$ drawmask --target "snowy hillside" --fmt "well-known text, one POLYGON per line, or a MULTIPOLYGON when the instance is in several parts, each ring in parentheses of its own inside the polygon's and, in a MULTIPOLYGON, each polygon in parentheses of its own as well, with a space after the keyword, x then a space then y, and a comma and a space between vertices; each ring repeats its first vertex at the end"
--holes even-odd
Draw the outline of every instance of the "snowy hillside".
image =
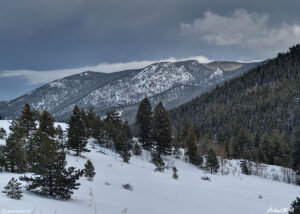
MULTIPOLYGON (((93 182, 87 181, 85 177, 80 179, 81 185, 69 201, 62 201, 38 196, 24 190, 24 197, 20 200, 11 199, 0 192, 0 210, 4 213, 8 213, 13 210, 25 213, 60 214, 70 213, 75 214, 91 213, 106 214, 126 213, 131 214, 192 214, 197 213, 220 214, 254 214, 265 213, 270 207, 280 209, 289 207, 292 200, 299 196, 300 187, 293 185, 252 176, 245 176, 231 170, 228 175, 211 175, 183 161, 168 157, 163 157, 168 166, 174 165, 178 168, 179 180, 172 179, 172 170, 165 170, 165 172, 154 172, 154 165, 149 162, 150 155, 143 151, 143 157, 133 156, 130 160, 130 164, 124 164, 117 154, 93 144, 90 139, 89 148, 91 152, 82 154, 84 157, 67 156, 68 165, 82 168, 87 159, 92 161, 96 169, 96 175, 93 182), (122 184, 130 183, 133 187, 133 191, 123 189, 122 184), (212 181, 205 181, 200 178, 208 175, 212 181)), ((19 177, 19 174, 1 172, 0 177, 0 191, 12 177, 19 177)), ((0 121, 0 127, 7 129, 9 125, 7 121, 0 121)), ((236 161, 232 161, 231 166, 236 167, 236 161)), ((65 130, 66 124, 61 124, 65 130)))
POLYGON ((195 60, 172 63, 162 62, 153 64, 141 69, 121 71, 116 73, 103 73, 87 71, 79 74, 56 80, 18 98, 7 102, 0 102, 0 115, 9 119, 13 118, 22 108, 27 103, 31 105, 34 109, 41 111, 45 109, 49 111, 55 118, 63 120, 67 119, 76 104, 81 108, 86 108, 93 107, 98 114, 104 114, 108 111, 116 108, 125 112, 124 116, 128 119, 134 118, 134 112, 137 108, 137 104, 146 96, 150 97, 151 102, 155 104, 158 100, 163 101, 167 108, 172 108, 190 100, 214 88, 217 84, 221 84, 225 81, 241 75, 258 64, 254 63, 218 62, 216 66, 214 63, 202 64, 195 60))

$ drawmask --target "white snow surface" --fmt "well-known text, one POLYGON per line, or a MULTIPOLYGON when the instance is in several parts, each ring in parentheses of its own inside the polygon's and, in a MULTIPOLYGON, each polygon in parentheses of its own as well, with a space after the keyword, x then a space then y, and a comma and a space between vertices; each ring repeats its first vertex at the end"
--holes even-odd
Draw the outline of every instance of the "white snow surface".
MULTIPOLYGON (((233 175, 211 175, 183 161, 168 157, 163 157, 166 163, 178 167, 179 180, 172 179, 172 169, 162 172, 154 172, 154 165, 149 162, 150 155, 144 151, 141 157, 132 156, 129 164, 123 163, 121 159, 116 153, 93 144, 91 139, 89 145, 91 152, 83 154, 83 158, 67 155, 68 165, 83 168, 85 162, 89 159, 93 162, 96 170, 96 175, 92 183, 85 178, 80 179, 80 189, 76 190, 70 201, 62 201, 36 195, 24 190, 24 197, 20 200, 9 199, 4 193, 0 193, 0 212, 4 213, 19 212, 25 213, 60 214, 121 214, 194 214, 198 213, 213 214, 264 214, 270 207, 280 209, 290 207, 291 202, 300 194, 300 188, 294 185, 261 178, 255 176, 233 175), (130 183, 134 188, 132 192, 122 188, 122 184, 130 183), (200 178, 208 175, 212 181, 205 181, 200 178), (261 200, 258 195, 263 196, 261 200)), ((2 172, 0 176, 0 191, 12 177, 19 177, 20 174, 2 172)), ((0 121, 0 127, 7 129, 9 125, 9 121, 0 121)), ((68 126, 62 124, 63 129, 68 126)))

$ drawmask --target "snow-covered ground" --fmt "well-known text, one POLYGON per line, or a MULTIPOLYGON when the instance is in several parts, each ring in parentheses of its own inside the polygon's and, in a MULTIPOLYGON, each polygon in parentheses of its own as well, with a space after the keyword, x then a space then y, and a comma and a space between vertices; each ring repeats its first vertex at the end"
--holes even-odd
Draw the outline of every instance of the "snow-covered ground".
MULTIPOLYGON (((197 213, 214 214, 256 214, 265 213, 272 208, 281 209, 290 207, 290 203, 300 194, 300 187, 290 184, 265 179, 255 176, 245 176, 238 173, 225 175, 211 175, 183 161, 168 157, 163 158, 169 165, 173 164, 178 168, 179 180, 173 180, 171 169, 160 172, 154 172, 154 165, 149 162, 150 156, 143 151, 143 157, 133 156, 130 160, 130 164, 124 164, 117 154, 102 148, 90 142, 89 146, 91 152, 82 154, 84 157, 67 156, 68 164, 81 169, 88 158, 92 161, 96 170, 96 175, 92 183, 85 178, 80 178, 81 185, 69 201, 61 201, 38 196, 24 190, 24 197, 20 200, 9 199, 5 194, 0 193, 0 212, 7 213, 77 214, 122 214, 193 214, 197 213), (134 188, 132 192, 122 188, 122 184, 130 183, 134 188), (212 181, 205 181, 200 178, 208 175, 212 181)), ((19 177, 19 174, 7 173, 0 173, 0 191, 12 177, 19 177)), ((0 121, 0 127, 8 127, 4 121, 0 121)))

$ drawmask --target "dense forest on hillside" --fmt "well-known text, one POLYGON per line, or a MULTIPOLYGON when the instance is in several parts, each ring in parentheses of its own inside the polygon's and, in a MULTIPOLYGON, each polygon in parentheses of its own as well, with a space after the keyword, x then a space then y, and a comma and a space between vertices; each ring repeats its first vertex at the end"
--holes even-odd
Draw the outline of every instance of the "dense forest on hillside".
POLYGON ((182 133, 185 128, 185 124, 189 124, 194 127, 200 143, 215 142, 213 144, 222 145, 228 157, 237 158, 248 158, 267 163, 291 166, 294 162, 289 158, 293 156, 293 144, 295 132, 300 122, 300 45, 295 45, 286 53, 280 53, 276 58, 269 60, 240 77, 224 83, 222 86, 217 86, 214 90, 194 99, 193 100, 170 111, 170 115, 176 128, 178 133, 182 133))

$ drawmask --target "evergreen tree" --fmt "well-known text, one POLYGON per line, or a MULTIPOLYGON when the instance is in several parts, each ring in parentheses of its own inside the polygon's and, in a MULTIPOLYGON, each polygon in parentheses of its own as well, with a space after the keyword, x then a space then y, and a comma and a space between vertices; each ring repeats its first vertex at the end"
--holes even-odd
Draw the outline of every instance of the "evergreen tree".
POLYGON ((4 145, 0 145, 0 172, 2 172, 6 165, 6 160, 4 152, 5 150, 5 146, 4 145))
POLYGON ((56 133, 56 131, 54 127, 54 120, 53 118, 48 111, 44 110, 40 116, 39 121, 39 130, 43 133, 49 136, 54 137, 54 136, 56 133))
POLYGON ((170 119, 167 111, 164 106, 162 102, 161 102, 159 103, 158 103, 156 107, 155 106, 153 125, 153 139, 155 140, 156 144, 156 148, 159 153, 162 154, 170 155, 171 153, 171 148, 172 140, 171 133, 172 131, 170 119))
POLYGON ((152 119, 153 121, 152 114, 152 107, 150 102, 148 98, 146 97, 140 102, 138 110, 136 116, 136 123, 138 127, 138 135, 140 142, 141 142, 144 149, 149 150, 152 148, 152 119))
POLYGON ((137 156, 140 156, 142 154, 142 150, 141 146, 137 143, 136 142, 133 148, 133 154, 137 156))
POLYGON ((39 152, 40 152, 39 149, 40 146, 43 141, 47 141, 49 140, 49 136, 44 132, 43 132, 39 129, 38 129, 33 136, 27 143, 26 145, 27 163, 28 169, 30 172, 34 171, 39 160, 38 159, 40 155, 39 152))
POLYGON ((5 129, 1 127, 0 130, 0 139, 4 139, 5 136, 6 138, 6 130, 5 129))
POLYGON ((300 214, 300 199, 298 196, 295 201, 292 202, 290 212, 289 210, 289 214, 300 214))
POLYGON ((32 192, 42 195, 49 196, 60 199, 69 199, 73 193, 73 189, 78 189, 79 184, 77 181, 82 174, 81 170, 77 170, 73 167, 66 168, 65 152, 61 150, 58 143, 54 140, 49 137, 44 137, 43 140, 38 147, 38 149, 35 167, 31 170, 35 174, 31 177, 24 176, 19 179, 27 182, 26 189, 32 192))
POLYGON ((122 143, 120 143, 121 141, 126 140, 124 135, 122 132, 122 122, 121 117, 118 111, 116 110, 111 111, 106 113, 106 117, 104 120, 104 127, 105 131, 104 136, 103 136, 106 142, 108 148, 110 148, 114 147, 118 153, 120 153, 122 149, 122 143))
POLYGON ((237 158, 236 159, 244 156, 244 151, 246 148, 246 146, 250 145, 251 141, 251 137, 247 129, 243 128, 239 128, 236 132, 236 136, 234 138, 234 145, 233 158, 237 158))
POLYGON ((29 104, 25 104, 25 105, 21 113, 21 115, 19 119, 19 124, 21 129, 24 130, 25 135, 28 140, 30 136, 36 128, 36 115, 35 111, 32 110, 29 104))
POLYGON ((210 148, 206 157, 205 169, 211 173, 211 174, 216 173, 218 172, 219 166, 218 160, 214 151, 212 148, 210 148))
POLYGON ((85 129, 85 124, 84 120, 82 116, 82 113, 77 106, 75 106, 69 123, 68 134, 68 138, 67 147, 72 150, 76 151, 76 156, 80 155, 82 151, 83 152, 89 151, 86 148, 87 141, 85 129))
POLYGON ((122 134, 124 135, 125 139, 129 146, 129 149, 131 149, 132 140, 133 136, 129 125, 127 120, 126 120, 123 125, 122 128, 122 134))
POLYGON ((130 163, 129 162, 131 155, 128 148, 128 145, 125 141, 122 146, 122 148, 121 157, 122 157, 124 162, 126 163, 130 163))
POLYGON ((25 171, 26 169, 26 153, 24 147, 25 143, 23 139, 20 139, 18 135, 15 133, 11 133, 7 139, 3 150, 5 159, 6 167, 7 170, 11 172, 16 172, 20 173, 25 171))
POLYGON ((13 177, 4 188, 5 189, 1 192, 5 193, 8 197, 19 200, 23 197, 21 187, 21 183, 20 183, 13 177))
POLYGON ((64 133, 61 126, 59 124, 56 129, 56 133, 58 142, 62 149, 65 149, 66 145, 65 144, 65 138, 64 133))
POLYGON ((189 137, 188 137, 186 145, 187 145, 186 151, 186 155, 190 163, 191 163, 199 167, 202 165, 203 160, 201 156, 198 153, 197 141, 195 133, 193 128, 190 128, 189 133, 189 137))
POLYGON ((84 166, 85 166, 84 170, 83 173, 84 171, 84 176, 88 178, 89 181, 93 181, 93 179, 96 173, 95 174, 95 170, 94 166, 90 160, 87 160, 87 161, 84 166))
POLYGON ((154 171, 156 171, 163 172, 165 167, 165 164, 162 159, 159 152, 152 152, 151 154, 152 158, 151 162, 152 160, 152 162, 156 167, 154 171))
POLYGON ((173 152, 172 152, 174 157, 178 159, 180 158, 182 154, 181 149, 181 145, 180 145, 178 133, 176 127, 174 130, 173 148, 173 152))
POLYGON ((294 168, 298 173, 299 175, 300 173, 300 124, 298 127, 294 129, 294 133, 293 148, 293 164, 294 162, 293 166, 294 168))
POLYGON ((173 177, 174 179, 178 179, 178 177, 179 177, 177 173, 178 171, 176 167, 175 166, 172 168, 173 172, 173 177))
POLYGON ((251 175, 252 173, 252 165, 250 161, 246 159, 242 159, 240 163, 241 170, 243 174, 247 175, 251 175))

